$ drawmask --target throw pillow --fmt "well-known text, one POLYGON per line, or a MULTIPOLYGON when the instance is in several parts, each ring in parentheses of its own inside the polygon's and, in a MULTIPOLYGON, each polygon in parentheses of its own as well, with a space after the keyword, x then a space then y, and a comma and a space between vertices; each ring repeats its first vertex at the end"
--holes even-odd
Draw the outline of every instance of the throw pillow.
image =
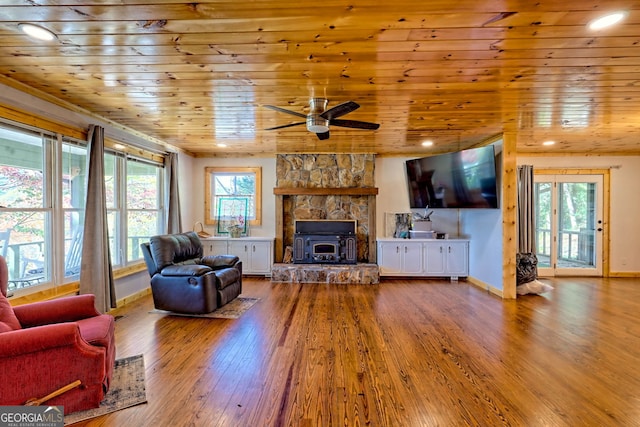
POLYGON ((0 294, 0 333, 15 330, 21 329, 21 326, 8 300, 4 296, 0 294))

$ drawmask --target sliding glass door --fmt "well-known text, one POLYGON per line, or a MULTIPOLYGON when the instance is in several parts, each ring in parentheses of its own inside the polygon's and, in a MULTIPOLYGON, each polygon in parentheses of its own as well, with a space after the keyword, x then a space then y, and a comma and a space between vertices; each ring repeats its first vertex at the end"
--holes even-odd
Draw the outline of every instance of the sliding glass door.
POLYGON ((539 276, 576 275, 602 276, 602 248, 603 180, 602 175, 535 175, 536 240, 538 263, 538 272, 539 276))

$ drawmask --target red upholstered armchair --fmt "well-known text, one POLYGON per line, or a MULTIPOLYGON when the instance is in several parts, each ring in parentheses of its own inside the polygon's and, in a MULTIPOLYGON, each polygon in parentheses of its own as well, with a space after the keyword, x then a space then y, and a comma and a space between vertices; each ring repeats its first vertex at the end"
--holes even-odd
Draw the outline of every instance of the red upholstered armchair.
POLYGON ((7 285, 7 268, 5 260, 0 255, 0 405, 20 405, 32 398, 41 398, 78 380, 82 384, 44 403, 53 406, 64 406, 65 414, 81 410, 98 407, 109 387, 115 361, 114 318, 109 315, 102 315, 94 308, 94 295, 80 295, 12 307, 6 297, 7 285))

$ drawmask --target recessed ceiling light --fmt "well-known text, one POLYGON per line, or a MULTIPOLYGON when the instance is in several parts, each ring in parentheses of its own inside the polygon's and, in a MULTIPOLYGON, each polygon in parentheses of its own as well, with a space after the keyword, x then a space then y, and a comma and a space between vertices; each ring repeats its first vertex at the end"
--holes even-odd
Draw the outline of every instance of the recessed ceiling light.
POLYGON ((550 141, 546 141, 541 144, 545 146, 550 146, 555 144, 555 141, 548 140, 550 141))
POLYGON ((429 140, 425 140, 427 141, 422 142, 422 146, 428 147, 433 146, 433 142, 429 140))
POLYGON ((612 13, 596 19, 592 21, 588 24, 589 29, 594 30, 599 30, 613 25, 617 23, 623 19, 628 13, 621 11, 619 12, 612 13))
POLYGON ((223 143, 219 143, 218 142, 217 147, 223 148, 227 147, 227 145, 223 143))
POLYGON ((127 148, 122 144, 116 143, 113 145, 113 149, 114 148, 118 150, 124 150, 127 148))
POLYGON ((49 41, 53 40, 57 38, 55 34, 49 30, 43 27, 32 24, 22 23, 18 25, 19 29, 24 33, 31 37, 36 39, 45 41, 49 41))

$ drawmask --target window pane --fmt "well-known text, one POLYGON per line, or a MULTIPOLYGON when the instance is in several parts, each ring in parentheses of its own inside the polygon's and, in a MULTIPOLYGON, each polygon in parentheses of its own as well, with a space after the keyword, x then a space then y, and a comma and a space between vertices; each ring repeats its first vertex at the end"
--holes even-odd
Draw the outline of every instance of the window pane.
POLYGON ((49 234, 45 232, 48 222, 48 213, 40 211, 41 212, 0 212, 0 235, 7 237, 1 244, 0 254, 6 257, 9 270, 10 289, 21 288, 50 280, 50 272, 45 259, 46 248, 50 247, 49 234))
POLYGON ((0 159, 0 207, 15 208, 44 208, 44 180, 43 175, 44 141, 43 136, 27 132, 21 132, 11 129, 0 127, 0 151, 3 155, 0 159))
POLYGON ((62 171, 62 184, 63 206, 66 209, 71 208, 80 209, 84 209, 86 192, 85 188, 86 174, 86 165, 87 153, 86 148, 68 144, 63 144, 62 171))
POLYGON ((51 247, 50 237, 51 211, 43 210, 50 200, 45 193, 48 184, 45 180, 48 175, 45 171, 45 156, 51 146, 48 137, 38 133, 20 129, 0 126, 0 201, 0 253, 6 257, 9 268, 10 289, 22 288, 50 280, 51 253, 46 249, 51 247))
POLYGON ((126 258, 127 262, 142 259, 142 255, 140 251, 140 242, 148 241, 150 237, 161 233, 163 229, 161 224, 163 216, 160 211, 161 204, 162 186, 161 174, 163 170, 160 166, 136 161, 129 159, 126 164, 127 172, 126 202, 127 206, 127 245, 126 258))
POLYGON ((140 243, 149 241, 149 237, 159 234, 159 222, 160 215, 159 211, 129 211, 127 220, 128 228, 128 236, 127 261, 137 260, 142 258, 142 254, 140 251, 140 243))
POLYGON ((159 189, 160 178, 159 180, 160 167, 129 160, 127 163, 127 209, 158 209, 159 205, 159 189))
POLYGON ((551 211, 552 193, 553 185, 549 182, 541 182, 535 184, 535 191, 536 221, 536 243, 538 262, 538 266, 543 267, 550 267, 551 245, 551 219, 552 215, 551 211))
POLYGON ((113 266, 121 265, 121 255, 118 243, 119 241, 117 230, 117 219, 119 216, 116 211, 108 211, 107 215, 108 227, 109 244, 111 261, 113 266))
POLYGON ((211 217, 217 216, 220 197, 239 196, 247 198, 248 202, 247 219, 252 220, 256 219, 256 174, 251 172, 247 173, 212 173, 213 185, 213 201, 211 217))
POLYGON ((80 212, 72 211, 67 211, 64 215, 65 221, 64 226, 65 236, 64 245, 65 251, 64 268, 63 273, 65 278, 74 277, 79 276, 82 250, 83 226, 80 212))
POLYGON ((117 193, 116 189, 117 181, 117 166, 116 168, 118 157, 110 153, 105 153, 104 157, 105 175, 105 180, 106 204, 108 209, 112 209, 116 208, 117 193))

